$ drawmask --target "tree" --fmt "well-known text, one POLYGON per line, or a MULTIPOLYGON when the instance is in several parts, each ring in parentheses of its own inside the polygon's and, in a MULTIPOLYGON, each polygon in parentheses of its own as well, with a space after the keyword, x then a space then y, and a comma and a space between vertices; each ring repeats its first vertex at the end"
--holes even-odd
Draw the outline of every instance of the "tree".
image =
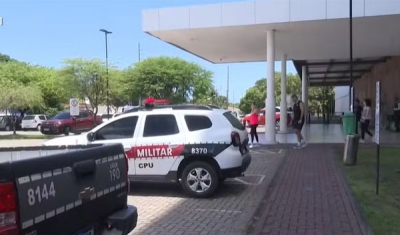
POLYGON ((43 97, 43 102, 42 109, 36 111, 43 112, 51 116, 55 115, 58 112, 63 109, 62 104, 68 103, 70 96, 69 98, 68 90, 65 89, 62 79, 61 80, 57 70, 51 68, 47 68, 39 66, 33 66, 30 73, 30 78, 32 83, 37 85, 40 89, 42 93, 43 97))
POLYGON ((316 114, 318 118, 322 112, 323 120, 325 122, 326 122, 330 112, 329 110, 330 106, 330 102, 334 99, 335 94, 334 93, 334 88, 332 87, 310 87, 309 90, 309 112, 316 114))
MULTIPOLYGON (((239 107, 240 110, 245 113, 249 113, 251 110, 252 104, 260 108, 265 107, 267 80, 264 78, 261 79, 256 81, 255 85, 246 91, 245 96, 240 100, 239 107)), ((300 78, 296 75, 291 74, 287 74, 287 85, 286 90, 287 94, 301 94, 301 82, 300 78)), ((281 88, 280 90, 281 82, 281 74, 277 72, 274 78, 275 92, 274 94, 276 102, 276 105, 280 105, 281 99, 281 88)))
MULTIPOLYGON (((3 80, 0 89, 0 108, 4 110, 19 110, 27 108, 40 107, 43 103, 42 94, 39 87, 31 84, 28 86, 23 84, 10 81, 3 80)), ((11 112, 11 118, 13 125, 13 129, 15 135, 16 133, 16 116, 15 112, 11 112)))
POLYGON ((9 56, 5 54, 1 54, 0 52, 0 63, 7 62, 17 62, 17 60, 13 59, 9 56))
POLYGON ((127 93, 126 85, 124 82, 124 78, 125 74, 124 72, 116 69, 113 69, 109 71, 109 90, 110 88, 109 96, 109 100, 110 104, 114 109, 117 112, 118 108, 123 106, 129 103, 133 97, 131 95, 128 91, 127 93))
POLYGON ((22 116, 29 109, 33 109, 39 112, 46 111, 50 107, 58 107, 62 100, 63 88, 59 83, 59 81, 55 75, 55 71, 51 69, 43 68, 45 67, 34 66, 16 61, 10 61, 6 63, 0 63, 0 73, 1 75, 0 80, 1 84, 13 84, 13 88, 15 85, 15 94, 20 92, 19 90, 25 87, 36 87, 41 93, 43 103, 39 105, 31 107, 24 107, 20 106, 18 109, 22 116))
POLYGON ((126 73, 125 83, 126 87, 125 91, 133 97, 147 97, 151 96, 158 99, 168 99, 174 103, 183 103, 191 101, 195 103, 206 98, 213 90, 212 79, 211 81, 212 73, 202 68, 198 65, 181 59, 162 56, 162 57, 149 58, 137 63, 125 71, 126 73))
POLYGON ((98 111, 98 106, 104 102, 106 98, 106 80, 107 78, 106 69, 103 62, 99 60, 86 60, 78 58, 79 59, 68 59, 64 61, 65 66, 60 72, 63 81, 64 87, 68 87, 67 91, 69 91, 70 97, 77 97, 83 100, 88 99, 90 107, 86 107, 92 110, 94 114, 94 121, 98 111))

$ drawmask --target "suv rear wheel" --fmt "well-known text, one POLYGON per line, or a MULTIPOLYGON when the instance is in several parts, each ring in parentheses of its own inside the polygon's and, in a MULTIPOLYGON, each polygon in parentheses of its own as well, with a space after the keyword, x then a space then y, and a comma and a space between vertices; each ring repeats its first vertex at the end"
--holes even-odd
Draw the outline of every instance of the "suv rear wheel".
POLYGON ((216 171, 213 166, 205 162, 196 161, 187 165, 182 172, 181 181, 182 186, 185 192, 192 196, 202 198, 209 197, 213 195, 218 188, 219 180, 218 175, 216 171))

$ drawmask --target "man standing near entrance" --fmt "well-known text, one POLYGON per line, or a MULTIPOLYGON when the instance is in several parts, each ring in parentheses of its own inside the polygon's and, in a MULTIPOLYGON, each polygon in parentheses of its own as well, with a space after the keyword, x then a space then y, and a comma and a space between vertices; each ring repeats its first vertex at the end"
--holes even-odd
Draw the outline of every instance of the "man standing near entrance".
POLYGON ((298 144, 293 148, 298 149, 306 147, 307 143, 302 135, 301 131, 305 121, 305 104, 301 100, 300 101, 296 95, 292 95, 293 107, 293 115, 292 126, 295 130, 295 131, 297 138, 298 144))
POLYGON ((393 111, 394 109, 394 117, 396 132, 400 132, 400 101, 398 97, 396 97, 395 100, 395 105, 393 111))

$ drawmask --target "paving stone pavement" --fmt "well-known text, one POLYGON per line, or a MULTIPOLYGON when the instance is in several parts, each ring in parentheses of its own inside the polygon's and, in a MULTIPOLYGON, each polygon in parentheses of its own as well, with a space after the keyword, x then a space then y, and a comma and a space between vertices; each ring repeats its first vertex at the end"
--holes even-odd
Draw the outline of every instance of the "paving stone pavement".
POLYGON ((236 179, 229 179, 223 183, 215 196, 209 199, 202 199, 188 198, 177 184, 132 184, 131 188, 132 192, 128 199, 129 204, 133 204, 138 208, 139 218, 137 228, 129 234, 132 235, 201 235, 205 234, 210 235, 241 235, 246 234, 248 224, 266 193, 268 186, 276 172, 283 159, 284 153, 278 150, 262 151, 263 147, 255 149, 251 165, 246 172, 246 176, 236 179))
POLYGON ((266 201, 259 224, 254 233, 260 235, 295 235, 357 235, 362 234, 361 227, 365 228, 360 213, 354 204, 352 196, 346 188, 343 176, 334 161, 334 150, 328 145, 311 145, 301 150, 288 150, 287 157, 279 172, 271 185, 266 196, 266 201))

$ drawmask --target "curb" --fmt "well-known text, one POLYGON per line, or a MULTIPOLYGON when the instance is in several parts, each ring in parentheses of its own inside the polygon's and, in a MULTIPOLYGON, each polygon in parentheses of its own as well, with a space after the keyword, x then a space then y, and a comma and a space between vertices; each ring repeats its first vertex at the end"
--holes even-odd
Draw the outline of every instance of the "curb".
POLYGON ((271 194, 274 185, 275 186, 276 186, 278 181, 285 172, 282 171, 282 169, 285 164, 287 160, 288 153, 289 152, 284 149, 283 158, 274 175, 271 179, 269 183, 266 191, 262 197, 263 199, 258 203, 257 208, 249 222, 247 223, 246 230, 246 235, 250 235, 257 234, 261 231, 264 224, 265 223, 259 223, 260 221, 264 221, 268 213, 265 211, 266 205, 268 202, 269 195, 271 194))
MULTIPOLYGON (((369 225, 366 218, 365 213, 361 206, 354 196, 354 192, 350 185, 350 184, 344 170, 335 159, 331 159, 333 160, 335 165, 336 165, 336 169, 339 173, 340 177, 342 178, 342 182, 346 193, 350 201, 350 203, 353 209, 353 213, 354 213, 360 228, 363 235, 375 235, 375 234, 369 225)), ((336 157, 335 154, 334 157, 336 157)))

